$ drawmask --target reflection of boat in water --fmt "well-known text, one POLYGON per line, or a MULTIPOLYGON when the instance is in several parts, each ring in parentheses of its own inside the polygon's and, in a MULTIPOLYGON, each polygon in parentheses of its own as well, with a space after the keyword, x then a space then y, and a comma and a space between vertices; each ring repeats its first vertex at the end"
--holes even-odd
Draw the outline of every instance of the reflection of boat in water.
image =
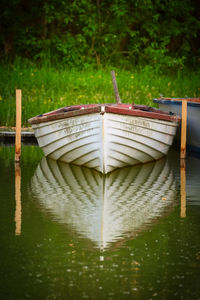
POLYGON ((168 162, 165 158, 158 161, 127 168, 115 170, 114 172, 105 175, 93 170, 63 163, 51 159, 43 158, 37 168, 31 183, 31 189, 33 194, 44 208, 53 215, 55 220, 59 222, 71 225, 79 233, 85 236, 94 242, 102 249, 108 247, 110 243, 118 240, 130 234, 133 235, 142 230, 148 225, 161 216, 173 206, 176 195, 176 189, 173 174, 168 162))
POLYGON ((193 206, 200 205, 200 157, 199 155, 195 157, 194 155, 188 155, 186 163, 186 186, 187 202, 187 206, 190 205, 188 206, 192 205, 193 206))

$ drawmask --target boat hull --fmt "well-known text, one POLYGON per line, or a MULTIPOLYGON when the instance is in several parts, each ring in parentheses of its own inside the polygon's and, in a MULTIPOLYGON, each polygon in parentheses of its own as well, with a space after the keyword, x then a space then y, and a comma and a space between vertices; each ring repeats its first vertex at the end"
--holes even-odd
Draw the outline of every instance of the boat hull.
POLYGON ((119 168, 126 166, 132 166, 140 163, 144 163, 158 159, 167 154, 169 148, 172 144, 177 128, 177 122, 172 122, 151 118, 107 112, 100 111, 92 113, 73 116, 69 118, 54 120, 47 122, 32 124, 37 140, 45 155, 55 160, 59 160, 64 162, 95 169, 100 172, 105 174, 119 168))
MULTIPOLYGON (((200 129, 200 102, 188 101, 187 114, 187 149, 196 152, 200 152, 200 132, 199 127, 200 129)), ((171 112, 181 116, 182 108, 182 104, 180 100, 173 100, 173 98, 169 100, 161 99, 154 99, 154 103, 158 103, 160 109, 161 109, 166 112, 171 112)), ((181 131, 180 128, 177 132, 175 139, 179 142, 180 140, 181 131)))

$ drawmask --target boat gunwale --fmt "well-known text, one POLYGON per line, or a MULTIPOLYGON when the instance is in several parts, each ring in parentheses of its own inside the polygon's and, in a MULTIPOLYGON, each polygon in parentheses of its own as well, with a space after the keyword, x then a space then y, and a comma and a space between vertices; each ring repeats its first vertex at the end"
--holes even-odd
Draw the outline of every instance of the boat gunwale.
POLYGON ((37 124, 64 119, 67 118, 96 113, 100 113, 104 114, 104 112, 117 114, 148 118, 161 120, 173 122, 179 122, 181 118, 175 115, 171 115, 167 113, 156 108, 151 107, 143 105, 127 104, 85 104, 87 105, 68 106, 34 117, 28 120, 29 124, 37 124))
POLYGON ((172 105, 176 104, 181 105, 182 101, 187 101, 188 105, 191 106, 200 106, 200 98, 171 98, 165 97, 167 98, 162 97, 161 98, 157 98, 153 99, 154 104, 155 103, 162 104, 172 104, 172 105))
MULTIPOLYGON (((180 121, 180 117, 176 115, 172 115, 162 111, 155 108, 152 108, 152 111, 149 111, 143 110, 138 107, 140 107, 138 104, 135 108, 131 109, 118 106, 105 106, 105 112, 109 113, 113 113, 117 114, 133 116, 138 117, 142 117, 146 118, 155 119, 166 121, 174 122, 178 122, 180 121)), ((143 106, 141 104, 141 107, 145 107, 143 106)))

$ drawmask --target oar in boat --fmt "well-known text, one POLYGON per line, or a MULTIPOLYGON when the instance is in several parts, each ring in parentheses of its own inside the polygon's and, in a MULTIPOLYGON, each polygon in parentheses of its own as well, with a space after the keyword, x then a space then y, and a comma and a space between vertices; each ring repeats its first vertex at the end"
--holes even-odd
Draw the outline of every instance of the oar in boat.
POLYGON ((115 71, 113 71, 115 70, 111 71, 111 73, 113 85, 115 96, 117 103, 117 104, 121 104, 121 100, 119 94, 117 84, 115 75, 115 71))

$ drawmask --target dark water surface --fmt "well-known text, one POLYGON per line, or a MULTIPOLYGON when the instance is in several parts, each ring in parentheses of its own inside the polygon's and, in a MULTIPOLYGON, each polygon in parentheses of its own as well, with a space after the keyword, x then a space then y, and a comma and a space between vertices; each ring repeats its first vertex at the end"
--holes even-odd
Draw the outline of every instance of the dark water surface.
POLYGON ((21 170, 14 166, 14 146, 0 146, 0 285, 0 299, 200 299, 200 158, 188 156, 185 170, 180 170, 178 153, 171 151, 168 157, 156 162, 115 171, 105 177, 95 171, 68 165, 43 158, 41 151, 35 146, 23 146, 21 170))

